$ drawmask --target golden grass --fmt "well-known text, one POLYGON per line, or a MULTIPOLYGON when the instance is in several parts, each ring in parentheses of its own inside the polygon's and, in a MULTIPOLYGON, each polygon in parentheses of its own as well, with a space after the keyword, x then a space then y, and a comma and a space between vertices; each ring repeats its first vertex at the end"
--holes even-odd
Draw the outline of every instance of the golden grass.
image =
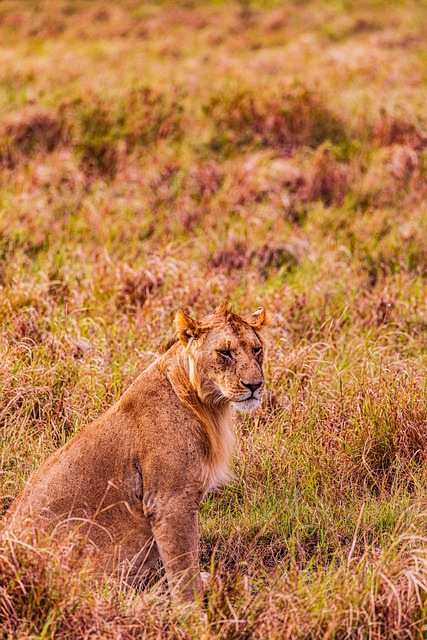
POLYGON ((261 413, 239 420, 233 483, 207 498, 201 513, 203 568, 217 576, 205 603, 189 611, 176 610, 168 600, 160 568, 144 593, 129 593, 117 583, 100 584, 73 564, 73 551, 66 546, 57 555, 40 542, 2 538, 0 552, 0 638, 422 638, 426 623, 426 383, 427 165, 425 4, 421 2, 267 2, 157 3, 60 0, 34 3, 5 0, 0 5, 0 366, 1 492, 5 509, 38 463, 108 407, 169 337, 176 308, 185 308, 197 318, 229 295, 236 311, 249 314, 263 303, 274 316, 267 372, 268 390, 261 413))

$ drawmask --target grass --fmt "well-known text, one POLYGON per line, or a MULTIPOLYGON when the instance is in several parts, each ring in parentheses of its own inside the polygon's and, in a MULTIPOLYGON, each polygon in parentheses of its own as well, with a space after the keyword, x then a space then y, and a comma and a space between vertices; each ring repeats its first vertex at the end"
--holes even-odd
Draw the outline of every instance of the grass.
POLYGON ((201 563, 216 576, 201 615, 200 610, 181 611, 167 600, 162 574, 143 594, 128 593, 117 583, 96 584, 67 545, 55 556, 44 543, 3 537, 0 546, 0 637, 11 638, 423 638, 427 621, 426 406, 427 147, 425 3, 405 0, 396 3, 319 1, 253 2, 73 2, 69 0, 29 3, 4 0, 0 7, 0 366, 1 492, 4 511, 40 462, 113 403, 170 335, 173 316, 179 306, 199 317, 228 295, 236 312, 249 313, 263 303, 273 315, 267 369, 268 391, 260 414, 239 418, 233 482, 206 499, 201 512, 201 563))

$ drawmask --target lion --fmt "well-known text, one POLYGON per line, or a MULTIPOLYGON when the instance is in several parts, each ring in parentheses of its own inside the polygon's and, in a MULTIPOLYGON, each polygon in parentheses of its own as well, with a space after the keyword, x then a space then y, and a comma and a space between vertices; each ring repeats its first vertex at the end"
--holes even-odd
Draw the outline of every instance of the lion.
POLYGON ((228 302, 224 301, 198 323, 179 309, 175 318, 177 335, 171 346, 140 374, 112 407, 53 454, 36 470, 5 516, 7 529, 16 530, 26 523, 55 536, 71 532, 83 537, 90 546, 97 567, 103 574, 120 572, 132 586, 141 585, 149 569, 161 558, 171 593, 190 601, 204 592, 207 577, 200 573, 198 554, 198 510, 205 494, 228 479, 228 464, 234 441, 233 410, 250 411, 258 407, 265 385, 262 367, 265 343, 262 331, 268 317, 263 306, 245 320, 228 310, 228 302))

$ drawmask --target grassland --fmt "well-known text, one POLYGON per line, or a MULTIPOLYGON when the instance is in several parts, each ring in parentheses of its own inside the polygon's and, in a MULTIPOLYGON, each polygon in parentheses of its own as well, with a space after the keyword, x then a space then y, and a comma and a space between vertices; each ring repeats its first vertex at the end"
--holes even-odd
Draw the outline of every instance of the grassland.
POLYGON ((179 306, 199 317, 228 295, 236 312, 250 313, 263 303, 274 316, 267 370, 268 390, 261 413, 239 419, 233 482, 207 499, 201 513, 203 567, 219 577, 208 594, 205 617, 193 610, 184 616, 166 600, 162 578, 143 594, 128 593, 115 584, 95 585, 86 573, 73 570, 73 556, 8 541, 0 545, 0 638, 76 638, 423 638, 427 628, 427 421, 426 390, 427 338, 427 6, 424 1, 286 0, 282 2, 113 2, 3 0, 0 4, 0 443, 3 513, 38 463, 109 406, 170 336, 173 315, 179 306))

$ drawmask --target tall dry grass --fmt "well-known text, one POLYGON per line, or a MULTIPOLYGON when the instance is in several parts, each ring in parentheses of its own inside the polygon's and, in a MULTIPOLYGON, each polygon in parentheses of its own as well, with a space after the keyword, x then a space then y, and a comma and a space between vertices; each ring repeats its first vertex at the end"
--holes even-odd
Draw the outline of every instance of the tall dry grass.
POLYGON ((426 624, 426 273, 426 63, 425 6, 419 2, 288 2, 170 3, 54 1, 34 4, 5 0, 0 5, 0 431, 2 514, 38 464, 110 405, 171 335, 172 317, 179 306, 199 317, 227 295, 237 312, 249 313, 263 303, 273 315, 267 371, 268 388, 260 414, 240 418, 232 482, 206 499, 201 512, 201 563, 215 577, 205 602, 185 611, 169 603, 160 566, 143 593, 128 592, 119 581, 97 582, 68 545, 54 552, 45 540, 2 535, 0 546, 0 636, 6 638, 423 638, 426 624))

